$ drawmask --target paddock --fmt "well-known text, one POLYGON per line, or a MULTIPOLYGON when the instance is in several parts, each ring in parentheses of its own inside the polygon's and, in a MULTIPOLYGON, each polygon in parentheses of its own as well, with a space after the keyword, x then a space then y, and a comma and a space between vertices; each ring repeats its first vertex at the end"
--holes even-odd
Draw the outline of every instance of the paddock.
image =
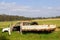
POLYGON ((10 36, 11 32, 15 31, 19 31, 21 33, 24 31, 40 31, 38 32, 42 31, 44 32, 45 31, 50 32, 55 31, 56 27, 56 25, 51 25, 53 24, 49 25, 44 24, 42 25, 38 25, 38 23, 34 22, 31 24, 28 22, 19 22, 13 25, 10 25, 10 27, 8 31, 6 27, 6 29, 9 33, 10 36), (35 23, 35 24, 34 25, 34 23, 35 23))

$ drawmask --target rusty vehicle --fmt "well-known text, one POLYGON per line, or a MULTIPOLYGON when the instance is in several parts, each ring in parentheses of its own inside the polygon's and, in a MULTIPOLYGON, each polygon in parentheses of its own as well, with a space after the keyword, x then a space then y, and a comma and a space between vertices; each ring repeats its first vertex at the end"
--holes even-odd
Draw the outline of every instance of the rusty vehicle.
POLYGON ((12 25, 8 28, 10 28, 9 31, 9 32, 11 35, 10 31, 18 31, 22 33, 22 31, 45 31, 50 32, 55 30, 56 29, 56 25, 45 25, 47 24, 40 25, 36 22, 23 21, 19 22, 15 23, 17 24, 12 25))
POLYGON ((13 26, 12 30, 13 30, 17 29, 16 30, 21 32, 24 31, 48 31, 49 32, 50 31, 54 31, 56 29, 56 25, 51 25, 53 24, 49 25, 45 25, 47 24, 40 25, 36 22, 23 21, 22 22, 18 22, 18 23, 14 25, 16 26, 13 26), (14 29, 14 28, 15 28, 16 29, 14 29))

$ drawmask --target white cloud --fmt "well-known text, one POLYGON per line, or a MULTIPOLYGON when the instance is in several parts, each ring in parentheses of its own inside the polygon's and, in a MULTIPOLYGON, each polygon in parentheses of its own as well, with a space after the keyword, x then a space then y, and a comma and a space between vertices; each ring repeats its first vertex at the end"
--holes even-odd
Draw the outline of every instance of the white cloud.
POLYGON ((17 5, 16 2, 9 3, 3 2, 1 2, 0 5, 0 14, 5 13, 5 14, 16 15, 28 16, 29 18, 29 16, 32 17, 38 16, 36 17, 41 16, 55 16, 60 15, 60 7, 43 7, 45 8, 41 7, 39 8, 37 7, 35 8, 31 6, 25 6, 27 5, 23 6, 25 5, 21 6, 23 5, 17 5))

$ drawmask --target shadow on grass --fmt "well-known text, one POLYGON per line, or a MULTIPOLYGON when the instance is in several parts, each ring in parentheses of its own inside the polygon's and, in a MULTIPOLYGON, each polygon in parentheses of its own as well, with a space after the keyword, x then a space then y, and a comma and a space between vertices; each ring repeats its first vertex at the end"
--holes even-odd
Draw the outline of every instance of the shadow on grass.
POLYGON ((60 26, 56 27, 60 29, 60 26))
POLYGON ((21 33, 26 34, 30 33, 37 34, 49 34, 53 32, 41 31, 24 31, 21 33))

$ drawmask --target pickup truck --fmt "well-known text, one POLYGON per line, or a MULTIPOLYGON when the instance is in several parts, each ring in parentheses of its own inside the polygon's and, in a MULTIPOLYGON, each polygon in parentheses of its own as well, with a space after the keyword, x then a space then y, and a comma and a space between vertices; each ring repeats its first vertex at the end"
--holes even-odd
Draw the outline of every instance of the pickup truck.
MULTIPOLYGON (((22 31, 46 31, 50 32, 55 30, 56 29, 56 25, 51 25, 53 24, 49 25, 44 24, 42 25, 38 25, 38 23, 36 22, 32 22, 22 21, 24 22, 19 22, 14 25, 12 25, 12 26, 8 28, 9 30, 9 35, 10 33, 11 35, 10 31, 18 31, 22 33, 22 31), (9 28, 10 28, 11 29, 9 29, 9 28)), ((6 27, 5 29, 7 32, 8 30, 6 30, 6 27)))

